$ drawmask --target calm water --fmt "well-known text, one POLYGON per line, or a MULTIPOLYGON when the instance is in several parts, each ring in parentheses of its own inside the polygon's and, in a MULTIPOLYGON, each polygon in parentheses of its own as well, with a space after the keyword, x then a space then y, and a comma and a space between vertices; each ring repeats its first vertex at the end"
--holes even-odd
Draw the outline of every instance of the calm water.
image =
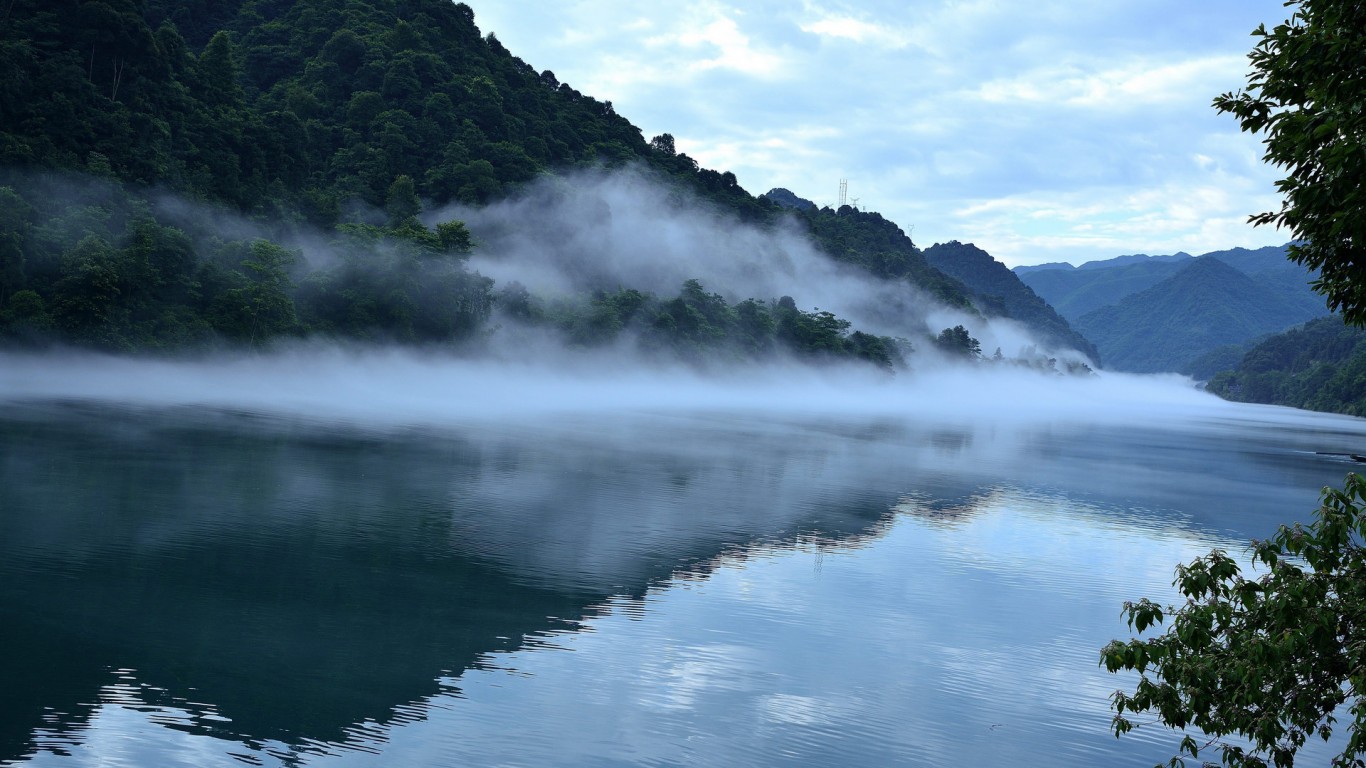
POLYGON ((1168 758, 1178 738, 1152 727, 1117 740, 1109 732, 1108 695, 1126 682, 1097 668, 1098 648, 1123 632, 1122 601, 1168 594, 1174 565, 1219 545, 1233 548, 1315 508, 1319 487, 1339 484, 1350 465, 1315 451, 1361 451, 1366 435, 1362 421, 1265 409, 1232 409, 1162 427, 920 425, 885 419, 654 413, 418 428, 348 426, 201 408, 148 409, 73 402, 4 404, 0 424, 0 765, 541 766, 681 765, 1140 766, 1168 758))

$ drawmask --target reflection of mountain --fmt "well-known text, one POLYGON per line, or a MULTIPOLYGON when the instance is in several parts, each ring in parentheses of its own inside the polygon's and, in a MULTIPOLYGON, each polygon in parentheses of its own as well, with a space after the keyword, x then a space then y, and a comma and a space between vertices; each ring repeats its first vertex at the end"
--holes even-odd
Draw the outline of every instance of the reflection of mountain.
POLYGON ((532 635, 575 626, 612 594, 642 595, 650 584, 679 570, 706 570, 718 555, 759 539, 846 538, 875 530, 895 497, 875 492, 843 494, 846 465, 823 449, 776 449, 773 436, 738 434, 727 449, 671 434, 671 449, 635 434, 631 453, 589 440, 463 438, 426 434, 382 438, 317 432, 291 434, 288 426, 248 430, 178 426, 167 416, 88 412, 78 416, 104 425, 90 429, 68 419, 0 423, 0 612, 5 624, 4 690, 0 698, 0 761, 29 753, 33 731, 58 712, 57 732, 78 733, 113 669, 135 669, 138 681, 191 701, 206 702, 227 721, 204 721, 203 732, 251 743, 345 742, 353 725, 413 716, 406 706, 439 692, 437 678, 477 666, 486 654, 519 645, 532 635))
POLYGON ((613 595, 640 596, 670 574, 705 574, 717 564, 798 541, 846 545, 883 532, 899 499, 917 498, 932 517, 959 527, 954 517, 1028 496, 1091 506, 1107 524, 1184 527, 1263 536, 1290 512, 1310 509, 1315 488, 1341 480, 1312 450, 1348 450, 1357 434, 1309 431, 1291 437, 1256 423, 1179 432, 1091 427, 913 424, 885 417, 866 422, 703 415, 599 418, 443 432, 340 432, 240 416, 222 418, 90 409, 11 408, 0 422, 0 622, 7 652, 0 663, 0 762, 33 752, 40 728, 78 743, 115 670, 127 670, 158 701, 208 715, 169 726, 254 746, 269 741, 294 750, 323 750, 385 735, 385 726, 426 716, 429 701, 501 650, 537 645, 539 634, 578 627, 613 595))

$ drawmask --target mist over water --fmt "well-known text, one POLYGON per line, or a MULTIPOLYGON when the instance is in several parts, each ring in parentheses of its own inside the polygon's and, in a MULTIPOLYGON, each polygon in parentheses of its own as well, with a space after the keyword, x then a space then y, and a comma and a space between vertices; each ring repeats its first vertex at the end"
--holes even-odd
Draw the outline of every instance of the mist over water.
POLYGON ((1007 367, 941 367, 894 376, 860 365, 813 367, 801 365, 742 366, 725 372, 702 373, 683 366, 643 367, 609 355, 556 358, 541 362, 471 359, 419 350, 303 344, 266 353, 222 354, 200 359, 145 359, 81 353, 0 353, 0 401, 47 399, 91 400, 147 406, 204 406, 316 420, 334 419, 378 426, 440 425, 487 420, 536 420, 552 414, 659 411, 744 411, 772 415, 878 416, 925 421, 996 425, 1050 423, 1171 423, 1234 410, 1235 406, 1196 389, 1187 378, 1120 375, 1066 377, 1007 367))
POLYGON ((0 604, 12 653, 0 662, 0 762, 67 767, 104 764, 211 765, 693 764, 700 765, 1153 765, 1176 743, 1159 729, 1117 743, 1108 730, 1107 694, 1123 683, 1096 667, 1097 648, 1122 633, 1121 601, 1167 593, 1172 566, 1217 545, 1230 548, 1312 507, 1317 486, 1339 480, 1347 465, 1314 452, 1348 450, 1366 435, 1359 420, 1214 402, 1182 381, 1138 377, 1048 378, 1020 370, 942 371, 891 379, 858 370, 775 369, 724 380, 685 370, 576 373, 380 350, 307 347, 273 354, 172 362, 77 356, 0 357, 0 604))

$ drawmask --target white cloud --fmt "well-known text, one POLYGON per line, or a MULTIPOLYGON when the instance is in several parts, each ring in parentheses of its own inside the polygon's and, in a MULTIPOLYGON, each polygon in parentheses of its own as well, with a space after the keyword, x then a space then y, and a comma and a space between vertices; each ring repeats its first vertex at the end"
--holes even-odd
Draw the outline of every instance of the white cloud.
POLYGON ((992 80, 981 85, 976 94, 985 101, 995 103, 1033 102, 1058 107, 1076 107, 1096 109, 1132 109, 1149 107, 1155 104, 1196 100, 1207 105, 1212 94, 1235 85, 1246 68, 1245 57, 1237 55, 1223 55, 1166 63, 1150 60, 1136 60, 1091 72, 1089 67, 1048 65, 1014 77, 992 80))
POLYGON ((677 37, 677 41, 686 48, 709 47, 715 49, 715 56, 694 61, 688 67, 693 70, 725 69, 756 77, 770 77, 781 71, 782 59, 773 53, 757 49, 732 18, 720 18, 706 25, 703 29, 687 31, 677 37))
POLYGON ((815 21, 802 24, 800 30, 820 37, 841 39, 863 44, 873 44, 893 48, 906 47, 910 42, 910 37, 889 27, 849 17, 826 16, 815 21))

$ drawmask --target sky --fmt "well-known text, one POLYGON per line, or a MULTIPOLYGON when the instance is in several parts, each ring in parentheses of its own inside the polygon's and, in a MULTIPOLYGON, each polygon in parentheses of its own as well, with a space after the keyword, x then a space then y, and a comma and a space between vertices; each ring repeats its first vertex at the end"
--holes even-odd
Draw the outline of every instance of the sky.
POLYGON ((894 220, 922 247, 951 240, 975 243, 1008 265, 1100 259, 1131 253, 1168 254, 1281 244, 1290 238, 1284 231, 1247 224, 1248 215, 1277 208, 1276 171, 1262 164, 1260 137, 1240 133, 1236 120, 1211 108, 1213 97, 1244 85, 1255 26, 1284 20, 1283 0, 1031 0, 852 0, 848 2, 673 0, 564 0, 469 0, 479 26, 528 63, 613 106, 647 137, 670 132, 678 148, 711 169, 732 171, 751 194, 782 186, 821 205, 837 204, 840 180, 848 179, 848 201, 894 220))

